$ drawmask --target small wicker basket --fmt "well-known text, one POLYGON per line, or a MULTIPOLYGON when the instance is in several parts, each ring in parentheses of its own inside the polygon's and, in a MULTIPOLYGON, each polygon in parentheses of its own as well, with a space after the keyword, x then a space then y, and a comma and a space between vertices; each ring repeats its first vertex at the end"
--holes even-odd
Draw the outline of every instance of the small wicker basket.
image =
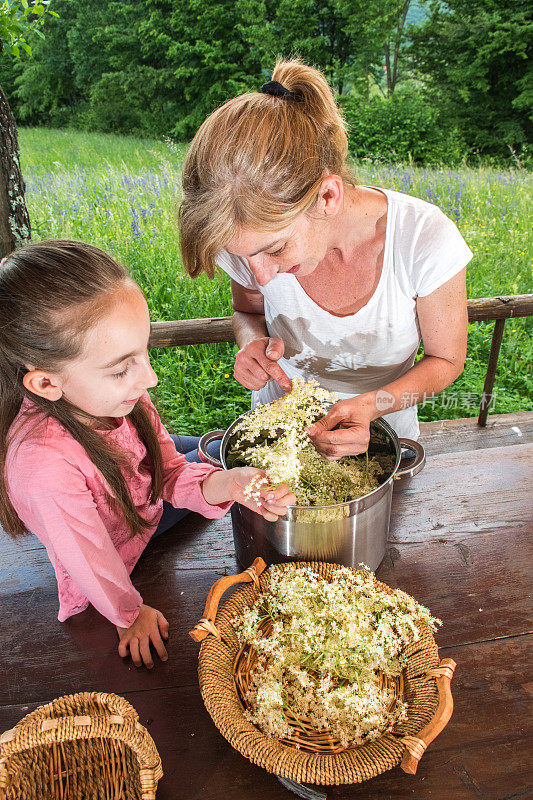
MULTIPOLYGON (((247 720, 244 714, 247 683, 257 653, 247 647, 241 647, 231 620, 254 603, 258 595, 266 586, 265 562, 259 557, 251 567, 240 574, 219 579, 210 590, 202 619, 189 634, 196 641, 203 641, 199 657, 199 683, 204 703, 217 727, 230 744, 252 762, 285 779, 313 784, 332 785, 362 782, 400 764, 404 771, 413 775, 427 746, 443 729, 451 717, 453 706, 450 684, 456 664, 452 659, 443 659, 439 664, 438 649, 430 630, 425 626, 420 627, 418 640, 409 642, 404 652, 408 662, 399 678, 387 680, 394 704, 398 698, 408 704, 407 720, 397 725, 392 731, 364 744, 343 748, 338 740, 328 731, 317 731, 304 719, 285 714, 293 729, 290 739, 281 740, 268 736, 247 720), (223 594, 229 587, 239 583, 245 584, 236 591, 219 611, 218 606, 223 594)), ((327 580, 340 567, 336 564, 319 562, 297 562, 278 566, 277 568, 308 566, 327 580)), ((376 581, 379 587, 390 592, 390 588, 376 581)))
POLYGON ((159 755, 153 740, 146 730, 139 722, 137 712, 125 699, 115 694, 87 692, 61 697, 36 709, 21 720, 13 729, 5 732, 0 738, 0 797, 4 800, 154 800, 158 781, 163 774, 159 755))

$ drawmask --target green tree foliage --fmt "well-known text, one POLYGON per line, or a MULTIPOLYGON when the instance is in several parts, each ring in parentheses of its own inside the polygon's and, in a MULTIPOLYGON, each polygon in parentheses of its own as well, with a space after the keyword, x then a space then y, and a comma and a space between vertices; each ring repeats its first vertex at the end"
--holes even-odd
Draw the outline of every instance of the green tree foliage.
POLYGON ((43 28, 46 35, 40 38, 34 34, 29 36, 33 52, 33 58, 21 60, 19 68, 19 76, 16 81, 17 91, 9 98, 18 120, 35 124, 45 120, 56 127, 66 124, 72 117, 80 98, 74 82, 74 63, 70 55, 67 32, 75 21, 74 9, 69 0, 54 0, 54 8, 58 16, 50 17, 43 28))
POLYGON ((39 31, 39 26, 43 24, 45 15, 50 12, 49 5, 51 0, 0 0, 0 52, 6 52, 16 57, 20 55, 21 49, 31 56, 31 48, 28 42, 28 35, 30 31, 36 32, 43 36, 39 31))
POLYGON ((19 0, 0 0, 0 83, 7 97, 14 98, 17 77, 22 71, 20 57, 23 53, 31 57, 32 51, 29 40, 35 36, 44 37, 40 29, 45 20, 45 15, 50 13, 49 5, 50 0, 42 2, 31 2, 19 0))
POLYGON ((70 50, 75 63, 84 67, 76 70, 77 85, 86 87, 88 104, 79 116, 78 123, 81 127, 109 132, 141 133, 150 132, 153 136, 169 133, 177 115, 176 97, 166 91, 165 86, 169 71, 167 52, 168 40, 165 34, 165 23, 174 3, 145 0, 130 2, 97 0, 99 18, 96 23, 90 21, 95 6, 86 6, 78 12, 74 30, 69 33, 70 50), (166 39, 162 47, 161 35, 166 39))
MULTIPOLYGON (((0 85, 0 256, 4 256, 25 241, 31 237, 31 227, 24 196, 25 186, 20 166, 18 139, 16 122, 4 91, 0 85)), ((43 36, 39 29, 49 11, 49 0, 34 1, 30 0, 0 0, 0 53, 4 62, 7 56, 11 58, 10 69, 6 70, 8 79, 12 84, 14 78, 13 59, 18 59, 22 50, 30 57, 32 52, 28 39, 31 32, 43 36)))
POLYGON ((412 32, 411 54, 421 72, 425 74, 431 86, 434 103, 438 104, 447 120, 459 129, 472 150, 499 158, 509 156, 511 150, 521 155, 531 137, 531 110, 533 103, 533 82, 531 61, 528 57, 533 39, 533 24, 526 0, 446 0, 436 0, 431 7, 431 13, 425 24, 412 32))
POLYGON ((43 39, 44 35, 40 29, 45 21, 45 15, 56 16, 55 12, 50 12, 50 0, 29 2, 25 0, 0 0, 0 84, 8 97, 14 99, 17 76, 22 72, 21 55, 32 56, 32 50, 30 40, 36 37, 43 39))
POLYGON ((71 124, 102 130, 122 132, 167 133, 181 138, 190 136, 209 112, 228 97, 257 87, 267 76, 277 57, 297 56, 323 70, 340 95, 358 88, 367 93, 369 76, 380 82, 383 72, 381 64, 388 30, 394 28, 399 11, 410 4, 404 0, 371 1, 355 0, 176 0, 91 0, 52 0, 60 18, 46 22, 46 41, 34 41, 35 61, 24 66, 15 99, 20 117, 30 123, 71 124))
MULTIPOLYGON (((234 0, 219 0, 212 2, 205 0, 178 0, 174 5, 169 21, 172 40, 168 50, 168 56, 173 65, 173 76, 180 93, 181 116, 172 133, 179 138, 190 136, 210 111, 229 98, 252 89, 256 89, 261 70, 261 64, 256 48, 250 45, 242 15, 242 3, 234 0)), ((260 15, 264 8, 261 3, 256 3, 260 15)))
POLYGON ((428 102, 417 88, 406 84, 385 99, 375 95, 366 104, 352 96, 340 100, 350 130, 349 145, 351 154, 358 159, 363 159, 371 154, 373 158, 385 161, 410 162, 417 164, 454 164, 462 161, 465 146, 456 130, 449 127, 441 117, 438 107, 428 102))
POLYGON ((460 140, 463 155, 473 152, 503 159, 512 157, 508 145, 519 153, 527 138, 527 106, 531 98, 531 79, 526 71, 526 45, 531 29, 522 0, 504 4, 502 0, 433 0, 429 10, 422 0, 107 0, 51 0, 60 18, 44 20, 45 39, 29 38, 35 57, 14 68, 8 57, 0 58, 0 82, 3 78, 19 119, 32 124, 67 125, 102 131, 188 139, 214 107, 241 92, 255 90, 268 78, 276 58, 296 56, 322 69, 341 98, 346 98, 352 131, 351 148, 355 155, 409 154, 416 160, 455 160, 460 140))
POLYGON ((322 69, 333 86, 340 94, 360 75, 360 60, 354 49, 353 42, 347 30, 349 20, 348 3, 340 0, 283 0, 265 3, 263 7, 263 19, 260 25, 255 17, 254 4, 248 0, 240 0, 240 9, 250 45, 261 55, 261 63, 267 68, 272 66, 278 56, 298 56, 304 61, 322 69))

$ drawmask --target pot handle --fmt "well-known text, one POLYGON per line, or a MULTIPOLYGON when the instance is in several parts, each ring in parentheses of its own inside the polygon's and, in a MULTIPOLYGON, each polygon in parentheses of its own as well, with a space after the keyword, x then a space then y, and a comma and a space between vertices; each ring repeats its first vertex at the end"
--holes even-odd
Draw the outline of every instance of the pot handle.
POLYGON ((218 429, 205 433, 200 439, 198 445, 198 452, 200 460, 205 463, 218 467, 223 467, 222 462, 209 454, 207 451, 207 446, 214 441, 221 440, 226 432, 223 430, 218 429))
POLYGON ((404 736, 401 741, 407 746, 401 762, 401 769, 408 774, 416 774, 418 763, 427 747, 445 727, 452 716, 453 708, 453 699, 451 691, 451 682, 457 662, 450 658, 443 658, 437 668, 431 669, 427 672, 426 680, 435 677, 439 694, 438 706, 434 716, 426 726, 415 736, 404 736))
POLYGON ((424 447, 417 441, 402 437, 400 437, 399 441, 401 449, 408 449, 412 450, 416 453, 416 457, 414 463, 408 467, 400 468, 397 471, 394 476, 395 478, 412 477, 420 472, 426 464, 426 457, 424 447))
POLYGON ((209 592, 204 610, 203 616, 198 623, 188 634, 196 641, 200 642, 211 633, 219 640, 222 636, 214 624, 220 601, 225 591, 231 586, 240 583, 253 582, 258 588, 259 584, 258 576, 266 569, 266 562, 258 556, 250 567, 239 574, 222 577, 214 583, 209 592))

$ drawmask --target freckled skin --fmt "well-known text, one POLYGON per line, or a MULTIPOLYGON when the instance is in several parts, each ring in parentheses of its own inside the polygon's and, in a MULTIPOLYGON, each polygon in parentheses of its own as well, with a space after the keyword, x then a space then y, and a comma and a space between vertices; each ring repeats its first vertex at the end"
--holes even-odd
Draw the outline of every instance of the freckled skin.
MULTIPOLYGON (((353 314, 367 303, 375 291, 382 268, 388 203, 383 193, 371 187, 345 187, 337 175, 325 177, 312 213, 300 215, 289 227, 273 233, 243 229, 226 245, 229 252, 246 258, 258 284, 264 287, 276 274, 289 272, 297 265, 295 276, 311 299, 325 310, 338 316, 353 314)), ((402 375, 373 390, 339 402, 309 430, 309 434, 317 450, 328 459, 336 459, 365 452, 368 448, 370 422, 382 414, 377 395, 385 392, 393 398, 387 413, 398 411, 418 403, 421 397, 431 397, 446 388, 461 374, 465 364, 468 321, 466 302, 466 268, 431 293, 416 300, 416 309, 424 346, 424 356, 402 375)), ((234 328, 239 351, 235 363, 235 376, 246 388, 257 391, 274 379, 284 391, 290 390, 290 380, 277 362, 284 355, 285 343, 280 339, 270 337, 265 321, 263 296, 259 291, 247 289, 232 281, 234 328)))

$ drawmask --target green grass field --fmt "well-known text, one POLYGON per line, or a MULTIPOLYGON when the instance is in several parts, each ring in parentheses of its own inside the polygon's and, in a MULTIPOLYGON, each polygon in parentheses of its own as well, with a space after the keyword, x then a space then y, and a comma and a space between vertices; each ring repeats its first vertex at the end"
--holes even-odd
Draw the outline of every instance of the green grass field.
MULTIPOLYGON (((183 273, 177 240, 176 211, 180 198, 180 172, 186 145, 96 134, 40 129, 23 129, 19 131, 22 165, 27 187, 27 200, 35 239, 60 237, 84 240, 108 250, 128 267, 145 292, 153 321, 230 315, 229 279, 221 274, 211 282, 204 276, 193 281, 183 273)), ((456 223, 476 256, 468 267, 468 297, 532 292, 531 252, 526 249, 530 227, 531 177, 526 171, 500 171, 492 169, 425 169, 402 165, 378 165, 367 162, 355 165, 361 183, 396 189, 438 204, 456 223)), ((152 362, 160 380, 154 395, 164 420, 173 431, 193 433, 226 426, 249 405, 249 393, 232 378, 235 346, 221 344, 192 346, 152 351, 152 362)), ((496 382, 495 402, 491 414, 533 409, 531 365, 533 361, 533 319, 517 319, 506 323, 496 382)), ((420 420, 475 416, 482 393, 493 323, 477 323, 470 326, 468 356, 464 374, 439 397, 419 407, 420 420)))

